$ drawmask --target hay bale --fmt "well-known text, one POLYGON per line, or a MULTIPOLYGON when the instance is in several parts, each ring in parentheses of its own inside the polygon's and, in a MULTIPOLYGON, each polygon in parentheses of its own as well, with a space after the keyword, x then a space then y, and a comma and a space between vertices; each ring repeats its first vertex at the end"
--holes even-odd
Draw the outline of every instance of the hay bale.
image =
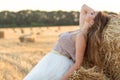
POLYGON ((82 67, 81 67, 75 71, 74 70, 74 74, 71 75, 69 79, 70 80, 109 80, 102 72, 98 72, 97 67, 93 67, 93 68, 86 69, 82 67))
MULTIPOLYGON (((103 70, 103 75, 104 75, 109 78, 103 78, 103 76, 101 76, 102 74, 97 73, 97 75, 92 73, 96 73, 95 71, 91 72, 90 71, 86 69, 82 69, 80 68, 75 71, 77 72, 75 72, 71 75, 70 80, 116 80, 120 80, 120 16, 116 16, 112 17, 107 26, 107 30, 106 28, 103 32, 103 40, 100 47, 99 51, 100 51, 99 55, 101 55, 101 57, 103 60, 104 65, 102 70, 103 70), (92 76, 102 78, 100 79, 96 79, 98 78, 94 79, 93 77, 90 77, 88 76, 92 76), (89 77, 89 79, 87 78, 89 77)), ((83 66, 87 68, 89 68, 91 64, 90 62, 89 64, 87 60, 84 60, 84 62, 83 66)))
POLYGON ((4 31, 0 31, 0 38, 4 38, 5 34, 4 31))
POLYGON ((106 75, 107 76, 112 80, 120 80, 120 16, 117 16, 112 18, 107 26, 107 29, 102 33, 104 34, 102 44, 104 45, 101 45, 100 51, 101 53, 99 54, 102 54, 104 59, 104 72, 106 75))
POLYGON ((19 37, 20 42, 35 42, 35 37, 32 35, 23 35, 19 37))
POLYGON ((24 34, 24 29, 20 29, 22 34, 23 32, 24 34))

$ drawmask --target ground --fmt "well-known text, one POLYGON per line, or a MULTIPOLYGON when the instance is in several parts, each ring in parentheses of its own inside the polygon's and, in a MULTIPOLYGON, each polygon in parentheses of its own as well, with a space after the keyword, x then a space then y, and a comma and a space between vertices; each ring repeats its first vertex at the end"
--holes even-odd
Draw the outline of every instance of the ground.
POLYGON ((63 32, 68 31, 75 30, 79 28, 78 26, 65 26, 61 27, 57 26, 59 27, 39 27, 33 28, 35 27, 29 28, 4 28, 0 29, 0 31, 4 32, 4 37, 2 38, 0 38, 0 80, 22 80, 29 71, 40 61, 42 57, 50 51, 54 46, 54 45, 58 38, 58 35, 63 32), (33 36, 34 34, 35 42, 20 42, 19 38, 20 36, 25 35, 31 34, 31 32, 33 36))

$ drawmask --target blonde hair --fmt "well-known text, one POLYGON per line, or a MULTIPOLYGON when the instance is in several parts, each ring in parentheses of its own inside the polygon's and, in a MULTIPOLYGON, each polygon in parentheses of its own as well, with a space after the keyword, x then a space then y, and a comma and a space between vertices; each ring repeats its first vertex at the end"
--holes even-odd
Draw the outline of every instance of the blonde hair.
POLYGON ((87 47, 86 48, 85 59, 86 57, 88 61, 89 61, 94 65, 100 66, 101 68, 102 64, 102 61, 100 60, 102 60, 99 53, 99 50, 102 38, 102 33, 106 26, 106 25, 110 18, 106 15, 105 16, 102 12, 98 12, 98 13, 94 20, 95 21, 91 28, 89 29, 88 33, 87 37, 88 35, 87 47))

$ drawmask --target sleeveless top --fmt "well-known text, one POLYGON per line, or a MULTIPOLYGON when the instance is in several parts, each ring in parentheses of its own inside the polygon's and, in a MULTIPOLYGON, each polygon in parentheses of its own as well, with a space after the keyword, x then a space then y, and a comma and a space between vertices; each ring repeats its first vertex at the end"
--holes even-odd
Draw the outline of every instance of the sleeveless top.
POLYGON ((80 32, 80 30, 76 30, 76 31, 65 32, 59 35, 59 38, 53 49, 54 50, 67 57, 73 60, 74 62, 75 60, 75 38, 76 34, 80 32))

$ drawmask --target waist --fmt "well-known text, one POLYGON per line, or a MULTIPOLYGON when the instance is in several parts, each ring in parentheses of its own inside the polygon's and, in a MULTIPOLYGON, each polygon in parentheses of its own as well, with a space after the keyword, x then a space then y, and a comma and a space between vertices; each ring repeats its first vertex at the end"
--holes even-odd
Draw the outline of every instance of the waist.
POLYGON ((63 56, 69 59, 72 59, 66 55, 63 54, 53 49, 51 52, 57 55, 63 56))
POLYGON ((57 51, 56 50, 52 50, 51 52, 58 55, 63 55, 61 54, 57 51))

